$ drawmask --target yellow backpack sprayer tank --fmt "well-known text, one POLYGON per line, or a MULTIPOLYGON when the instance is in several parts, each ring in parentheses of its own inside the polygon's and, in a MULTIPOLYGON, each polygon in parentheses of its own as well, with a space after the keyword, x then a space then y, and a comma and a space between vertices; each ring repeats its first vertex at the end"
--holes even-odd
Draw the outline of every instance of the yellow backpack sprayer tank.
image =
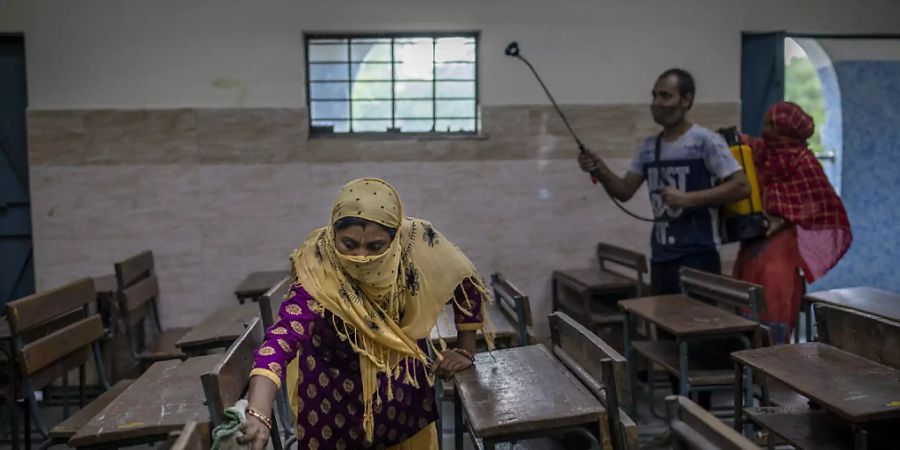
POLYGON ((747 240, 764 237, 767 227, 767 222, 763 213, 760 188, 751 148, 740 141, 740 135, 735 127, 718 130, 729 146, 733 155, 744 170, 751 188, 751 194, 748 198, 725 205, 720 208, 720 236, 722 243, 747 240))

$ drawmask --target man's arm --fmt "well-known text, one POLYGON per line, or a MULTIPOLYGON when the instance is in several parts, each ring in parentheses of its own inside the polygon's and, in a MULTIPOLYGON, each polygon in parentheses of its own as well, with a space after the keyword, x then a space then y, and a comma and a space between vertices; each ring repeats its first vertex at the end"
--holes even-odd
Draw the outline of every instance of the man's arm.
POLYGON ((601 158, 589 151, 579 156, 579 164, 582 169, 598 179, 608 194, 612 197, 623 202, 629 200, 639 188, 643 181, 643 177, 630 171, 622 178, 614 174, 604 162, 601 158))
POLYGON ((667 187, 662 190, 662 198, 668 206, 675 208, 685 208, 711 206, 726 204, 746 198, 750 196, 750 185, 743 170, 739 170, 725 178, 723 182, 713 188, 690 192, 684 192, 672 187, 667 187))

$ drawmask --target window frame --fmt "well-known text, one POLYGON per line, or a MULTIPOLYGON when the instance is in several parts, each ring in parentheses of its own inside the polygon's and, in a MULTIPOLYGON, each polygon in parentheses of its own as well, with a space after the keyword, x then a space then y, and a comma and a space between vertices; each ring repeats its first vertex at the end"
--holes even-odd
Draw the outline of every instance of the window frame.
MULTIPOLYGON (((366 137, 379 139, 406 138, 463 138, 480 137, 482 130, 481 118, 480 69, 481 40, 479 31, 432 31, 428 32, 318 32, 304 33, 304 85, 306 97, 307 123, 310 138, 329 137, 351 138, 356 137, 366 137), (474 109, 472 117, 459 118, 462 120, 474 120, 474 129, 470 131, 402 131, 394 129, 383 131, 354 131, 352 112, 353 106, 352 89, 348 90, 350 114, 348 118, 349 132, 338 132, 319 129, 313 126, 314 119, 312 109, 311 87, 314 81, 310 79, 311 62, 309 56, 310 44, 316 40, 338 40, 345 39, 349 42, 354 39, 391 39, 391 59, 389 63, 391 67, 391 124, 396 127, 396 121, 404 119, 396 117, 396 90, 395 67, 397 60, 393 54, 394 44, 393 39, 428 38, 432 39, 447 38, 469 38, 474 39, 473 79, 448 79, 448 81, 469 81, 474 83, 474 97, 457 98, 461 100, 474 100, 474 109)), ((443 81, 433 76, 431 80, 415 80, 419 81, 430 81, 433 87, 431 96, 432 106, 431 119, 434 127, 437 120, 453 120, 457 118, 437 117, 437 101, 443 99, 436 96, 436 83, 443 81)), ((347 65, 355 64, 348 55, 347 65)), ((346 80, 352 87, 353 80, 346 80)), ((352 51, 348 44, 348 52, 352 51)), ((419 118, 410 118, 411 121, 419 118)), ((433 61, 433 67, 437 63, 433 61)))

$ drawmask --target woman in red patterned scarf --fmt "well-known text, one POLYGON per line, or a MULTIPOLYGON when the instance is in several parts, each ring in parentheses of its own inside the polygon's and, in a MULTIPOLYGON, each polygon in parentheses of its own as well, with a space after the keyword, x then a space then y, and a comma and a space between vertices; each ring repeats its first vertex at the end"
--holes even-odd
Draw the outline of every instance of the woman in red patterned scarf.
POLYGON ((762 192, 764 209, 770 225, 766 237, 760 240, 742 243, 734 268, 734 277, 764 286, 767 309, 759 318, 773 326, 776 343, 787 342, 796 321, 804 288, 802 276, 810 283, 820 278, 837 263, 850 247, 852 235, 848 218, 842 203, 829 182, 819 162, 807 145, 807 140, 813 135, 814 125, 812 118, 796 104, 788 102, 778 102, 766 113, 762 139, 744 137, 752 149, 762 192))

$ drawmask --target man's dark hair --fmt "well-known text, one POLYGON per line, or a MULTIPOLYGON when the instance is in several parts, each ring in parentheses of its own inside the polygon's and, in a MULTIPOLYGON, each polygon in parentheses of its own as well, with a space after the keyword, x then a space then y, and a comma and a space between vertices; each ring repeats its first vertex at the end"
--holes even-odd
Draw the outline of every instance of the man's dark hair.
POLYGON ((678 82, 680 95, 683 97, 689 94, 691 95, 691 104, 687 107, 690 109, 696 96, 696 89, 694 77, 686 70, 679 68, 671 68, 662 73, 657 79, 662 79, 671 76, 675 76, 678 82))

